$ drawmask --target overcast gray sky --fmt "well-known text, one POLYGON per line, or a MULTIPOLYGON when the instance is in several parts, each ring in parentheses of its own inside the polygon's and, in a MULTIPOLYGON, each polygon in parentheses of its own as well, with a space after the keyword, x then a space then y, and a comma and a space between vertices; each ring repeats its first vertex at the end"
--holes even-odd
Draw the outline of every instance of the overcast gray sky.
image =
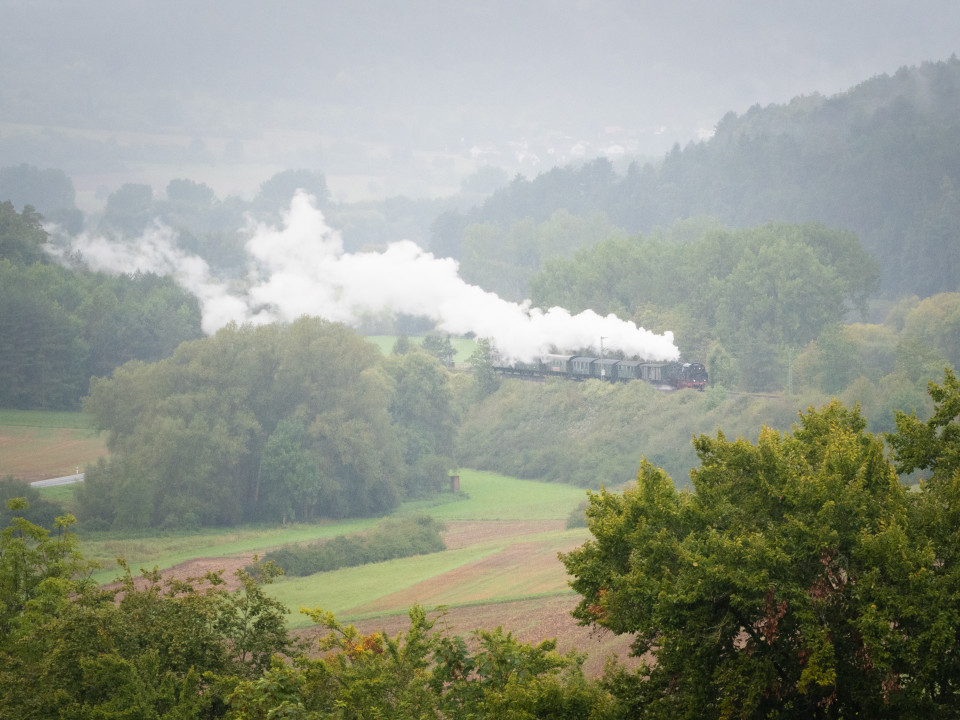
MULTIPOLYGON (((782 103, 799 94, 833 94, 878 74, 895 72, 897 67, 947 59, 960 45, 960 4, 952 0, 804 0, 677 0, 668 3, 643 0, 425 0, 261 1, 169 0, 143 3, 126 0, 0 0, 0 132, 10 135, 10 124, 181 133, 198 137, 249 138, 270 129, 321 134, 330 142, 376 143, 393 151, 468 152, 526 144, 545 163, 568 158, 575 147, 590 156, 618 143, 630 151, 655 155, 709 131, 727 111, 742 113, 754 104, 782 103)), ((9 143, 0 147, 0 166, 14 160, 9 143)))

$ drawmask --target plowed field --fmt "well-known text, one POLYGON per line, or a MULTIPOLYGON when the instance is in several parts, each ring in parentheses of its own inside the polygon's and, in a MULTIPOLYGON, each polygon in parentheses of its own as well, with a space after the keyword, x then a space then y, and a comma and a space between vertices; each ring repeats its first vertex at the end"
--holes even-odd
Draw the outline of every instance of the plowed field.
MULTIPOLYGON (((0 429, 0 477, 11 475, 28 482, 72 474, 107 454, 104 439, 86 427, 52 427, 48 425, 32 424, 34 417, 44 419, 44 413, 4 411, 0 429)), ((57 413, 57 419, 66 418, 65 422, 70 422, 70 413, 57 413)), ((83 424, 77 414, 76 425, 83 424)))
MULTIPOLYGON (((563 520, 538 520, 534 521, 472 521, 448 522, 445 538, 449 553, 477 547, 490 547, 490 552, 477 560, 466 562, 452 569, 415 582, 402 589, 377 594, 375 589, 367 591, 374 595, 355 607, 335 609, 339 620, 354 624, 364 632, 383 631, 392 636, 408 628, 407 609, 416 602, 425 607, 438 622, 435 629, 444 628, 452 633, 469 635, 473 630, 503 628, 522 641, 533 643, 556 637, 561 653, 573 649, 589 654, 584 669, 593 676, 601 672, 606 658, 613 653, 628 662, 630 637, 618 637, 607 631, 578 626, 570 614, 580 598, 568 589, 566 572, 556 553, 569 550, 583 542, 587 534, 564 532, 563 520), (442 619, 438 606, 446 606, 442 619)), ((166 572, 181 578, 202 576, 206 571, 224 569, 229 588, 237 586, 231 573, 252 561, 251 554, 226 557, 197 559, 175 566, 166 572)), ((313 583, 301 604, 328 608, 327 590, 336 583, 329 573, 289 582, 313 583)), ((318 630, 309 626, 296 632, 307 637, 317 637, 318 630)), ((354 573, 376 573, 376 567, 352 568, 354 573)))

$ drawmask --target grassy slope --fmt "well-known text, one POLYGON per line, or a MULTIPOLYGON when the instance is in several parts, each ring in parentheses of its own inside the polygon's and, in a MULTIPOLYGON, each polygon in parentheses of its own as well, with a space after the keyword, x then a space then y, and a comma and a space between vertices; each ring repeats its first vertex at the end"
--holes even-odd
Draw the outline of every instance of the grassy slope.
POLYGON ((146 533, 135 537, 128 534, 100 533, 82 538, 82 550, 87 557, 101 563, 105 569, 93 576, 100 582, 109 582, 117 575, 115 559, 124 558, 135 573, 141 568, 151 569, 155 566, 163 570, 196 558, 221 557, 248 554, 262 554, 266 551, 283 545, 320 539, 367 529, 376 523, 376 518, 346 520, 324 524, 297 524, 281 527, 257 527, 247 526, 225 529, 220 528, 206 529, 194 534, 146 533))
MULTIPOLYGON (((446 494, 431 500, 404 504, 399 513, 423 512, 447 523, 453 536, 468 528, 469 539, 457 542, 446 552, 324 573, 304 578, 280 579, 270 591, 289 606, 293 627, 308 624, 296 611, 301 606, 320 606, 336 612, 348 620, 405 613, 412 603, 456 607, 569 594, 564 571, 555 554, 581 543, 587 536, 585 529, 562 531, 563 521, 584 496, 584 490, 572 486, 519 480, 487 472, 462 470, 460 499, 446 494)), ((211 529, 196 534, 100 534, 83 538, 83 552, 106 568, 94 576, 102 583, 117 577, 116 558, 123 557, 135 572, 140 568, 169 568, 191 560, 248 557, 285 544, 309 541, 364 530, 379 521, 374 517, 325 524, 211 529)), ((89 453, 102 451, 102 441, 91 433, 88 418, 78 413, 28 413, 1 411, 0 438, 22 438, 21 430, 34 439, 29 447, 23 440, 7 444, 14 450, 3 454, 3 463, 19 463, 27 473, 37 457, 52 458, 63 443, 58 433, 69 432, 89 443, 89 453)), ((44 489, 45 494, 64 503, 68 511, 74 487, 44 489)))
MULTIPOLYGON (((212 529, 190 535, 146 534, 135 537, 105 535, 83 540, 83 549, 86 555, 101 562, 106 569, 95 576, 98 581, 108 582, 116 575, 114 560, 123 556, 133 569, 158 567, 162 569, 196 558, 222 557, 258 553, 286 544, 336 536, 365 529, 379 521, 375 518, 342 521, 326 524, 300 524, 283 527, 247 527, 228 529, 212 529)), ((574 487, 517 480, 489 473, 465 470, 461 472, 461 487, 467 498, 454 502, 422 502, 405 504, 399 512, 424 512, 444 521, 561 520, 583 499, 583 490, 574 487)), ((496 543, 472 548, 467 552, 440 553, 452 556, 441 560, 434 570, 411 570, 409 565, 427 561, 427 557, 394 561, 295 579, 283 579, 274 586, 277 595, 295 609, 302 604, 316 604, 309 599, 321 588, 326 607, 340 607, 358 595, 349 586, 379 586, 378 592, 367 599, 394 593, 438 572, 446 572, 451 562, 459 565, 498 551, 511 539, 506 537, 496 543)))
MULTIPOLYGON (((513 479, 491 473, 462 470, 461 489, 470 496, 466 501, 419 509, 448 523, 489 523, 494 534, 466 547, 433 555, 362 566, 300 578, 280 579, 270 591, 292 609, 320 606, 347 619, 404 612, 414 601, 429 606, 451 606, 568 593, 565 573, 555 554, 584 542, 588 534, 583 529, 559 532, 555 528, 584 497, 584 491, 574 487, 513 479), (511 530, 509 521, 544 521, 545 531, 519 534, 511 530)), ((307 624, 305 617, 290 617, 293 627, 307 624)))
MULTIPOLYGON (((454 362, 466 362, 470 357, 476 348, 476 341, 471 339, 451 337, 450 340, 455 351, 454 362)), ((376 345, 385 356, 390 354, 397 340, 397 336, 366 336, 366 340, 376 345)), ((423 340, 422 336, 409 337, 410 341, 417 344, 421 344, 423 340)))

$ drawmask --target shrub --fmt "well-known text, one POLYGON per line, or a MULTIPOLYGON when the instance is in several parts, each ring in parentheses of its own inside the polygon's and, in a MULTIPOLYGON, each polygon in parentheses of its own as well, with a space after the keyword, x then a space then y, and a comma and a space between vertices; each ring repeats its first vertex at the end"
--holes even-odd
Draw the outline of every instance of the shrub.
POLYGON ((343 568, 440 551, 447 549, 440 534, 445 528, 443 524, 426 515, 416 515, 396 520, 389 520, 381 523, 368 532, 338 536, 332 539, 301 546, 292 546, 272 551, 266 555, 265 560, 273 562, 289 575, 301 576, 343 568))

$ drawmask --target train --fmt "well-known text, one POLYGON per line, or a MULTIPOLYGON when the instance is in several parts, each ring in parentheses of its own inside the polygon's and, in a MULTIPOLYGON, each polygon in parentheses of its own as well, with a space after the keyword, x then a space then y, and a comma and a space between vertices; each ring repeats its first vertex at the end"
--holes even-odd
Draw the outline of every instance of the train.
POLYGON ((538 378, 550 376, 557 376, 575 380, 598 379, 614 383, 642 380, 658 386, 679 389, 691 388, 703 391, 708 381, 708 375, 703 363, 677 362, 652 362, 581 356, 547 354, 528 362, 508 363, 494 360, 494 370, 507 376, 538 378))

